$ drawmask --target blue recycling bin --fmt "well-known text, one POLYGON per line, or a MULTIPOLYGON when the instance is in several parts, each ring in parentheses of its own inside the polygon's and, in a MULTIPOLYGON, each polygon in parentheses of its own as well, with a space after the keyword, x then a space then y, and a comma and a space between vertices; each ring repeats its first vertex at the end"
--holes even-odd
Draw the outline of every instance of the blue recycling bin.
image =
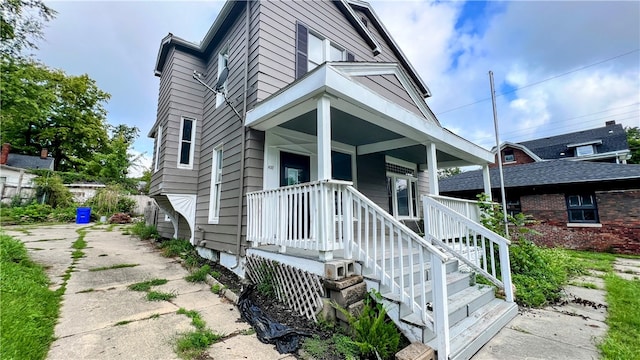
POLYGON ((87 224, 90 222, 91 208, 89 207, 79 207, 77 208, 76 219, 76 224, 87 224))

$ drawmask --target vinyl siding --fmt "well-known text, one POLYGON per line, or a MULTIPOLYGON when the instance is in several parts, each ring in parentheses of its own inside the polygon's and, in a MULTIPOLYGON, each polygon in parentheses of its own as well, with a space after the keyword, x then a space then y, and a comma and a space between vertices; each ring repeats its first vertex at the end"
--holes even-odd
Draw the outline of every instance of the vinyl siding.
POLYGON ((370 88, 370 89, 391 101, 407 109, 420 116, 423 116, 420 110, 411 98, 405 89, 395 75, 379 75, 375 76, 368 76, 354 77, 355 80, 370 88))
POLYGON ((358 190, 383 209, 389 212, 388 195, 386 185, 385 156, 382 154, 376 153, 374 154, 361 155, 357 157, 357 168, 358 190))

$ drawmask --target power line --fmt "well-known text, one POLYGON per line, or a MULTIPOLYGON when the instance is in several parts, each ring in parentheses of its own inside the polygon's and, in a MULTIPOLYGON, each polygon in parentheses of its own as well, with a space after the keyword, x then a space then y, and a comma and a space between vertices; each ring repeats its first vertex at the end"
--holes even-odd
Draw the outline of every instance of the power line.
MULTIPOLYGON (((640 49, 634 49, 634 50, 621 54, 584 66, 547 78, 542 80, 525 85, 521 87, 506 91, 496 95, 498 97, 523 89, 543 83, 564 76, 571 74, 575 72, 583 70, 603 63, 617 59, 621 57, 629 55, 636 52, 640 51, 640 49)), ((473 105, 490 100, 491 100, 491 96, 471 103, 459 106, 437 113, 435 115, 440 115, 473 105)))

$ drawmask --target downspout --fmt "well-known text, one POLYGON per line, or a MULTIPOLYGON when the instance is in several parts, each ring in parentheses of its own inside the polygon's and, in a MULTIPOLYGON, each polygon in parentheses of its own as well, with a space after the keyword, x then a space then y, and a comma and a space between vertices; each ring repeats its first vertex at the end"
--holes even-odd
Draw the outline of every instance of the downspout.
POLYGON ((246 1, 245 18, 245 56, 243 94, 243 109, 241 123, 241 128, 242 132, 241 137, 241 151, 240 168, 239 191, 238 203, 237 226, 236 249, 236 264, 231 269, 237 268, 240 264, 240 258, 242 235, 241 237, 243 210, 243 201, 245 192, 244 185, 245 163, 246 137, 247 130, 244 123, 244 119, 246 119, 247 107, 248 75, 249 51, 249 39, 250 1, 246 1))

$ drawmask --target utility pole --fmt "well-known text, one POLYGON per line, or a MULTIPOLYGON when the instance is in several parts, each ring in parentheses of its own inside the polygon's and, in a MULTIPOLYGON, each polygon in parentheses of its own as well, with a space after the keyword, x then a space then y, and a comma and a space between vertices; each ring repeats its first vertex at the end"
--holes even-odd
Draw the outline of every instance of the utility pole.
POLYGON ((505 231, 506 238, 509 238, 509 233, 507 216, 506 199, 504 184, 504 179, 501 154, 499 133, 495 93, 493 73, 491 70, 489 73, 493 111, 495 133, 497 154, 496 157, 497 157, 500 179, 500 186, 503 212, 505 231))

